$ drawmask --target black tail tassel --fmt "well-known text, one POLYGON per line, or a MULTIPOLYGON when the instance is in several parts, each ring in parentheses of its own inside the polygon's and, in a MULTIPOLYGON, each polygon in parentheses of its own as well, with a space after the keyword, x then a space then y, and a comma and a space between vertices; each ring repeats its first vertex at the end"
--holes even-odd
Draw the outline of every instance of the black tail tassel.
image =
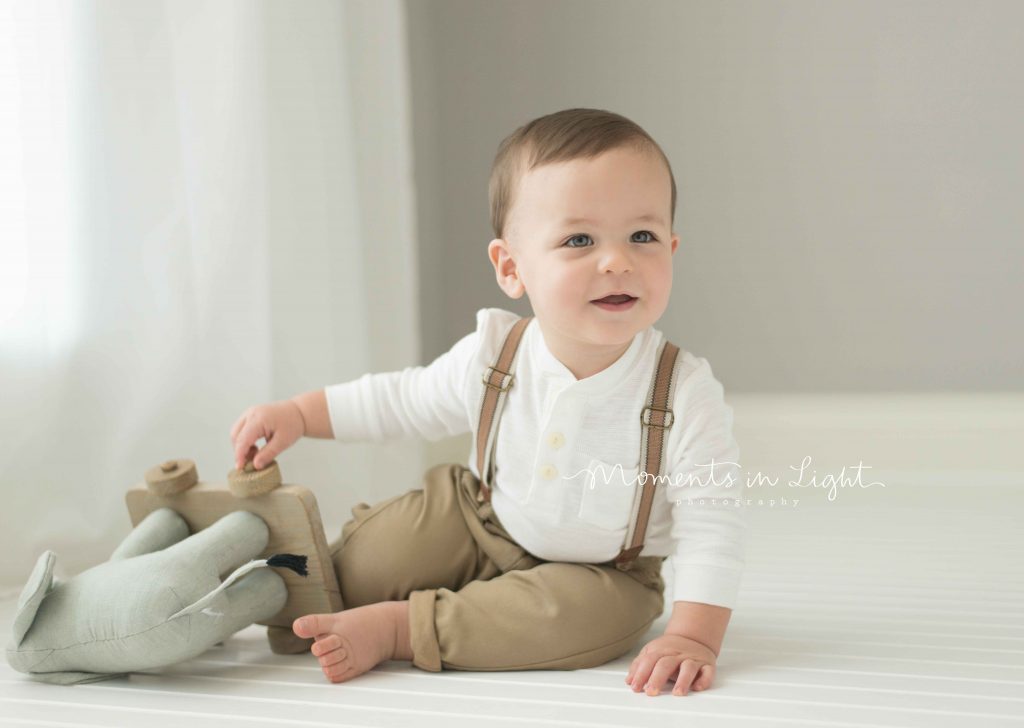
POLYGON ((283 553, 270 556, 267 560, 267 566, 287 568, 302 576, 308 576, 307 563, 307 556, 283 553))

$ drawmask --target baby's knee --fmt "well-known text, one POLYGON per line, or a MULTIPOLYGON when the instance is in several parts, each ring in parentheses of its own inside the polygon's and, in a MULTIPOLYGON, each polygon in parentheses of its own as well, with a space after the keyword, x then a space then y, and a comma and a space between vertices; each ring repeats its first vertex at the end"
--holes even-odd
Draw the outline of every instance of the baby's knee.
POLYGON ((345 608, 355 607, 380 602, 406 599, 411 588, 418 586, 418 574, 430 571, 418 556, 412 543, 403 538, 377 533, 374 538, 367 538, 368 533, 358 533, 332 554, 332 560, 345 608))

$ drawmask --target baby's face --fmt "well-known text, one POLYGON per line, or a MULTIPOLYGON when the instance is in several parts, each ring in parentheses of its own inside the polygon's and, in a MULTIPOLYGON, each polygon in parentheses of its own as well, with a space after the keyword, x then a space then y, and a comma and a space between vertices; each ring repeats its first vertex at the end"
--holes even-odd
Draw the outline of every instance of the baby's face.
POLYGON ((585 346, 622 345, 660 318, 668 304, 672 285, 672 255, 679 244, 670 227, 671 185, 668 169, 656 154, 617 148, 589 161, 581 159, 536 168, 523 176, 506 230, 506 239, 493 239, 488 250, 502 289, 514 299, 526 293, 543 328, 566 343, 585 346), (620 291, 637 298, 627 308, 612 310, 593 301, 620 291))

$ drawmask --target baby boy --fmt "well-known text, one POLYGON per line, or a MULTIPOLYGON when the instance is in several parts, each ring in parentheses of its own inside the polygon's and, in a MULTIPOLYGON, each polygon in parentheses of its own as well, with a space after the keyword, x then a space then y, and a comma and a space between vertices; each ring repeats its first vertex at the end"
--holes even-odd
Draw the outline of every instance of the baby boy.
MULTIPOLYGON (((661 562, 671 556, 672 609, 664 631, 642 646, 624 676, 629 688, 655 696, 669 682, 678 696, 710 687, 744 565, 745 520, 736 491, 738 449, 732 434, 732 412, 706 360, 680 348, 668 406, 672 411, 643 549, 633 569, 617 569, 614 560, 629 526, 636 476, 643 468, 641 418, 664 337, 654 326, 669 305, 678 235, 673 233, 677 186, 663 151, 642 128, 619 114, 593 109, 568 109, 532 120, 503 141, 494 160, 489 189, 494 238, 487 249, 500 288, 513 300, 526 295, 534 312, 522 334, 494 443, 491 490, 482 489, 478 464, 431 468, 422 488, 372 506, 360 503, 332 551, 346 610, 296 619, 292 631, 307 640, 331 682, 351 680, 386 659, 408 660, 425 669, 571 669, 601 664, 633 648, 664 609, 661 562)), ((474 330, 428 366, 375 374, 245 410, 230 430, 237 465, 262 468, 302 436, 354 441, 416 435, 429 439, 480 431, 485 367, 495 364, 506 337, 519 316, 501 309, 481 309, 474 330)))

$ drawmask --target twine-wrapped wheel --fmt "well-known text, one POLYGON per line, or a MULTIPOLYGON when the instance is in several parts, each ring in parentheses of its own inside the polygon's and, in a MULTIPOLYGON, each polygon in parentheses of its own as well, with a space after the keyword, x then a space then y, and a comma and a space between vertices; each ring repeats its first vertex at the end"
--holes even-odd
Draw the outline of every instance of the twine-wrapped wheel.
POLYGON ((228 474, 228 487, 236 497, 243 498, 261 495, 269 492, 281 485, 281 474, 276 459, 262 469, 256 470, 251 460, 248 460, 242 470, 232 469, 228 474))
POLYGON ((198 483, 198 474, 194 461, 187 459, 173 459, 151 468, 145 473, 145 480, 149 489, 156 494, 162 496, 169 496, 184 492, 198 483))

